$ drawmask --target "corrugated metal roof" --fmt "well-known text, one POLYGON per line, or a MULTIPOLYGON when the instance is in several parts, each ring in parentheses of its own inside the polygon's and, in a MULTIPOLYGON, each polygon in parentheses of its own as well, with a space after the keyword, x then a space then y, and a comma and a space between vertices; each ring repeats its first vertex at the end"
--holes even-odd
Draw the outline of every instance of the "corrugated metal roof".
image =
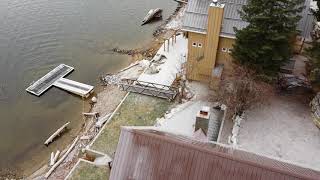
MULTIPOLYGON (((186 8, 185 16, 183 20, 183 28, 181 29, 188 31, 192 31, 202 33, 206 33, 207 28, 208 12, 209 6, 212 1, 213 0, 189 0, 187 10, 186 8)), ((243 28, 248 25, 247 24, 246 22, 242 21, 238 12, 238 10, 241 10, 242 5, 246 4, 246 0, 226 0, 222 1, 219 1, 220 3, 225 4, 224 14, 224 18, 222 26, 221 35, 235 36, 235 33, 233 29, 234 27, 239 28, 243 28)))
POLYGON ((168 133, 150 129, 132 128, 126 127, 122 129, 110 177, 110 180, 125 180, 129 179, 150 180, 161 180, 165 179, 180 180, 204 180, 215 179, 224 180, 259 179, 320 179, 320 172, 300 167, 272 159, 235 149, 216 144, 210 143, 200 142, 193 139, 168 133))
POLYGON ((311 0, 306 0, 304 5, 305 7, 305 8, 301 14, 302 18, 299 22, 298 25, 298 30, 301 31, 301 35, 306 38, 309 39, 311 39, 311 35, 310 34, 313 29, 313 23, 315 19, 310 9, 311 5, 311 0))
POLYGON ((184 18, 183 25, 184 29, 190 31, 194 31, 202 33, 204 33, 206 32, 207 24, 207 15, 203 14, 185 13, 184 18))
MULTIPOLYGON (((208 12, 209 6, 212 0, 189 0, 187 10, 186 8, 185 16, 183 20, 183 25, 182 29, 186 31, 190 31, 202 33, 206 33, 207 28, 208 12)), ((224 13, 224 17, 222 25, 221 35, 229 36, 233 37, 235 36, 234 27, 238 29, 242 29, 246 27, 248 23, 242 20, 238 12, 247 2, 247 0, 220 0, 219 2, 225 5, 224 13)), ((312 27, 313 17, 310 12, 309 7, 310 9, 310 0, 306 0, 305 5, 306 7, 302 13, 302 18, 298 25, 298 30, 300 30, 302 36, 307 38, 310 37, 310 32, 312 31, 312 27)))

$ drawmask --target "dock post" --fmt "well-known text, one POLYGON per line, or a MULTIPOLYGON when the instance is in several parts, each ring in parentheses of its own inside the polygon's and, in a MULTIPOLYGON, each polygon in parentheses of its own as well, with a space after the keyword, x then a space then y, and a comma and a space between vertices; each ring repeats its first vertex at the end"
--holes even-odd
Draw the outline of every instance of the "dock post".
POLYGON ((176 43, 177 31, 175 31, 174 35, 175 39, 175 43, 176 43))

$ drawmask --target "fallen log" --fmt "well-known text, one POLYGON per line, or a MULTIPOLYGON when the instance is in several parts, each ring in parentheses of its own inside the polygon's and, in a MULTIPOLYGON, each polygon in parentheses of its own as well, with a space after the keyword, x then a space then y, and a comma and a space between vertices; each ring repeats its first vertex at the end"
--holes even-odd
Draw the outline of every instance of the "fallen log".
POLYGON ((162 9, 158 8, 154 9, 151 9, 147 14, 143 20, 141 25, 143 25, 149 22, 153 19, 157 17, 157 18, 162 17, 162 9))
POLYGON ((60 151, 58 150, 55 154, 52 160, 52 163, 50 163, 50 166, 53 166, 58 159, 59 157, 60 151))
POLYGON ((52 173, 63 161, 65 159, 75 146, 77 142, 79 139, 79 137, 77 136, 70 147, 69 148, 63 156, 55 163, 45 175, 46 176, 44 176, 46 180, 52 173))
POLYGON ((95 125, 97 128, 101 128, 106 121, 108 120, 111 115, 111 113, 107 114, 106 116, 98 118, 97 123, 96 121, 95 125))
POLYGON ((55 138, 56 137, 65 130, 70 123, 71 122, 68 122, 61 127, 47 139, 44 143, 47 147, 55 138))
POLYGON ((135 66, 139 65, 139 62, 135 62, 137 63, 132 64, 129 66, 119 71, 119 73, 123 72, 135 66))
POLYGON ((53 166, 55 162, 54 161, 54 152, 52 152, 50 157, 50 161, 49 165, 52 166, 53 166))
POLYGON ((95 118, 97 118, 99 114, 98 112, 94 112, 90 113, 81 113, 85 116, 91 116, 95 118))

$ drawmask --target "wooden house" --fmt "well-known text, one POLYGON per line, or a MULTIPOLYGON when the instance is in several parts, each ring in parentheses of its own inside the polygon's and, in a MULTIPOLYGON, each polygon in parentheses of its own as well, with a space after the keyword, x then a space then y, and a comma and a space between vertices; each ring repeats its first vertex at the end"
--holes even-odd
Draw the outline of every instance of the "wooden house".
MULTIPOLYGON (((216 87, 222 74, 222 73, 231 72, 232 68, 232 58, 230 54, 231 53, 236 36, 234 28, 241 29, 246 27, 249 24, 241 19, 239 12, 247 2, 247 0, 222 0, 218 1, 206 0, 189 0, 183 21, 183 25, 182 29, 186 34, 188 38, 187 79, 192 80, 210 82, 210 87, 216 87)), ((306 0, 305 3, 306 8, 302 13, 302 18, 299 23, 299 28, 302 37, 309 38, 312 27, 313 18, 309 10, 310 4, 310 0, 306 0)))

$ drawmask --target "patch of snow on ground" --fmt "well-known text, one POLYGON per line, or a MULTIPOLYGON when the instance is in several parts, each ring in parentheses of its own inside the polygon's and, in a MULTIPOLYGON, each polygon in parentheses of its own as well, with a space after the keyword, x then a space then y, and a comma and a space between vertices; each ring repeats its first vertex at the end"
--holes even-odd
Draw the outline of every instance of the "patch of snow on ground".
POLYGON ((138 79, 139 81, 143 81, 151 83, 161 84, 164 85, 171 86, 175 79, 177 74, 181 71, 183 63, 187 62, 186 61, 187 53, 187 46, 188 40, 181 35, 177 35, 177 42, 172 45, 173 38, 170 39, 169 51, 168 53, 167 42, 166 45, 166 50, 164 50, 164 43, 158 51, 157 54, 165 56, 164 63, 157 67, 161 70, 157 73, 153 74, 143 73, 138 79))
POLYGON ((201 110, 202 106, 212 106, 212 104, 208 102, 200 101, 189 101, 189 102, 182 104, 171 110, 171 112, 164 117, 165 118, 159 120, 157 126, 162 130, 188 136, 193 138, 194 132, 194 128, 196 120, 196 116, 198 111, 201 110))
POLYGON ((270 98, 270 104, 263 105, 262 107, 257 107, 246 112, 245 120, 241 123, 240 132, 238 138, 239 147, 242 149, 264 155, 278 158, 307 166, 314 169, 320 170, 320 160, 319 156, 320 148, 320 130, 316 127, 311 118, 310 107, 306 104, 301 103, 301 99, 295 99, 291 96, 279 96, 270 98))
POLYGON ((165 29, 178 30, 182 28, 183 18, 185 13, 186 7, 185 5, 178 13, 175 18, 172 19, 165 27, 165 29))

